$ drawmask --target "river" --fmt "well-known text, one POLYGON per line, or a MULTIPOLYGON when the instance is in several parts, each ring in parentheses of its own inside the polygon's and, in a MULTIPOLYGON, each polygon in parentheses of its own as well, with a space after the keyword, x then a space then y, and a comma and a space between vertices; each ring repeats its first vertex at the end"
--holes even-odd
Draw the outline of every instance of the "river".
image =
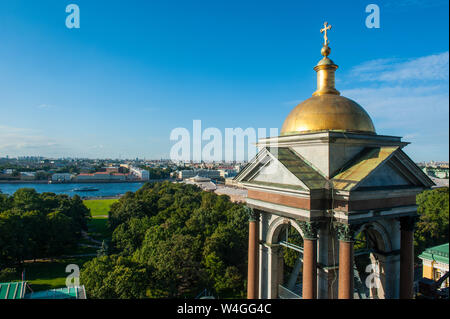
POLYGON ((34 188, 38 193, 49 192, 57 194, 65 194, 72 196, 77 194, 81 197, 114 197, 122 195, 128 191, 135 192, 145 183, 143 182, 138 182, 134 183, 81 183, 83 184, 76 183, 58 184, 28 183, 0 184, 0 190, 2 193, 12 195, 17 190, 21 188, 34 188), (98 191, 75 191, 73 190, 80 187, 94 187, 98 189, 98 191))

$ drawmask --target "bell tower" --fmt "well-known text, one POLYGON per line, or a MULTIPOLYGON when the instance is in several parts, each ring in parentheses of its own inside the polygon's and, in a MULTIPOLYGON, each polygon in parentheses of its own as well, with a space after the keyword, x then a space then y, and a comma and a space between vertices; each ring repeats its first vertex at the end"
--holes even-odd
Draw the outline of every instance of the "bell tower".
POLYGON ((248 298, 301 298, 305 299, 326 298, 413 298, 413 232, 416 215, 416 195, 425 189, 429 188, 434 184, 402 150, 408 144, 399 137, 377 134, 371 118, 359 104, 341 95, 335 87, 334 76, 338 66, 329 58, 330 50, 327 32, 332 27, 326 23, 321 31, 324 35, 324 44, 321 51, 323 57, 314 68, 317 73, 317 89, 312 96, 295 107, 284 121, 280 136, 258 140, 259 153, 235 178, 248 190, 247 204, 249 216, 248 298), (291 274, 286 273, 286 256, 289 249, 296 251, 296 261, 290 268, 291 274), (373 272, 374 280, 367 284, 363 271, 368 269, 373 272), (288 238, 292 233, 300 239, 295 243, 288 238))

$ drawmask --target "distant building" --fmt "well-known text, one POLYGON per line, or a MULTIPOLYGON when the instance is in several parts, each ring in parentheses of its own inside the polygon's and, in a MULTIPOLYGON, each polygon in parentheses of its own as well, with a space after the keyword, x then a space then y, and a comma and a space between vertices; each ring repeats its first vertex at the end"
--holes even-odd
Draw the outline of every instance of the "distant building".
POLYGON ((449 178, 449 168, 441 167, 437 167, 427 166, 422 168, 423 172, 429 176, 438 178, 443 179, 449 178))
POLYGON ((436 185, 431 188, 438 188, 449 187, 449 179, 447 178, 442 178, 444 179, 434 177, 430 177, 430 178, 435 184, 436 185))
POLYGON ((229 177, 231 178, 226 178, 225 181, 225 186, 229 186, 237 188, 244 188, 244 185, 233 178, 229 177))
MULTIPOLYGON (((445 273, 449 271, 449 243, 437 246, 426 249, 419 257, 422 261, 423 267, 423 277, 434 281, 438 281, 445 273)), ((441 288, 449 287, 449 279, 447 278, 442 284, 441 288)))
POLYGON ((234 202, 240 202, 245 203, 245 199, 247 198, 248 191, 247 189, 239 188, 224 186, 218 186, 216 190, 215 191, 216 194, 221 195, 225 195, 229 196, 231 201, 234 202))
POLYGON ((196 170, 182 170, 178 172, 178 179, 182 179, 182 180, 196 176, 205 177, 212 179, 213 179, 221 177, 220 171, 218 170, 213 170, 200 169, 196 170))
POLYGON ((138 168, 133 166, 129 166, 130 173, 142 180, 149 180, 149 171, 147 170, 138 168))
POLYGON ((235 177, 237 175, 237 171, 235 169, 231 169, 227 168, 228 169, 220 168, 218 170, 220 174, 220 176, 224 178, 228 178, 235 177))
POLYGON ((118 173, 119 171, 119 167, 105 167, 105 171, 108 173, 118 173))
POLYGON ((23 180, 34 180, 35 178, 36 173, 34 172, 20 172, 20 179, 23 180))
POLYGON ((79 182, 94 181, 123 181, 127 180, 128 175, 127 174, 117 173, 99 172, 95 172, 97 173, 84 173, 78 174, 75 178, 75 180, 79 182))
POLYGON ((73 178, 73 174, 67 173, 56 173, 52 175, 52 181, 57 182, 65 182, 69 181, 73 178))
POLYGON ((197 186, 201 188, 202 190, 207 191, 212 191, 216 190, 217 187, 216 184, 212 183, 210 178, 198 176, 197 174, 197 176, 186 179, 185 182, 187 184, 192 184, 197 186))

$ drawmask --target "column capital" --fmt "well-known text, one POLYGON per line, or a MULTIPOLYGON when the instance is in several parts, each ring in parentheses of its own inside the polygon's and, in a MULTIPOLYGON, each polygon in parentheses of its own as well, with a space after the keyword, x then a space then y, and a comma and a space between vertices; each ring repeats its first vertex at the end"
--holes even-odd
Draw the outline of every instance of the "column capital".
POLYGON ((348 242, 352 242, 354 241, 355 233, 359 225, 352 225, 335 222, 333 226, 336 231, 338 239, 341 241, 348 242))
POLYGON ((400 229, 404 231, 414 231, 415 225, 417 221, 418 217, 416 216, 407 216, 405 217, 401 217, 399 218, 400 224, 400 229))
POLYGON ((247 206, 244 206, 244 210, 245 209, 248 216, 248 221, 251 222, 255 222, 259 221, 260 217, 260 213, 256 211, 254 211, 251 207, 247 206))
POLYGON ((320 223, 315 221, 302 221, 294 220, 301 229, 303 233, 304 239, 315 240, 317 239, 317 235, 320 225, 320 223))

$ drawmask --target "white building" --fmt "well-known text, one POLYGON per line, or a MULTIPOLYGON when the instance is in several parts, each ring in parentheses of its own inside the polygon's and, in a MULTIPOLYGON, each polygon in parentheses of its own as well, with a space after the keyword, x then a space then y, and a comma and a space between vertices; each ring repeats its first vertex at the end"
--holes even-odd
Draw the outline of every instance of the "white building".
POLYGON ((36 173, 34 172, 20 172, 20 179, 23 180, 31 180, 35 179, 35 177, 36 173))
POLYGON ((149 180, 149 171, 147 170, 142 169, 132 166, 130 166, 129 169, 131 174, 135 175, 137 177, 142 180, 149 180))
POLYGON ((69 173, 56 173, 52 175, 52 181, 58 181, 63 182, 70 181, 72 179, 73 175, 69 173))
POLYGON ((187 184, 192 184, 197 186, 201 188, 202 190, 207 191, 214 191, 218 188, 217 187, 214 183, 212 183, 210 178, 198 176, 197 174, 197 176, 186 179, 185 182, 187 184))

